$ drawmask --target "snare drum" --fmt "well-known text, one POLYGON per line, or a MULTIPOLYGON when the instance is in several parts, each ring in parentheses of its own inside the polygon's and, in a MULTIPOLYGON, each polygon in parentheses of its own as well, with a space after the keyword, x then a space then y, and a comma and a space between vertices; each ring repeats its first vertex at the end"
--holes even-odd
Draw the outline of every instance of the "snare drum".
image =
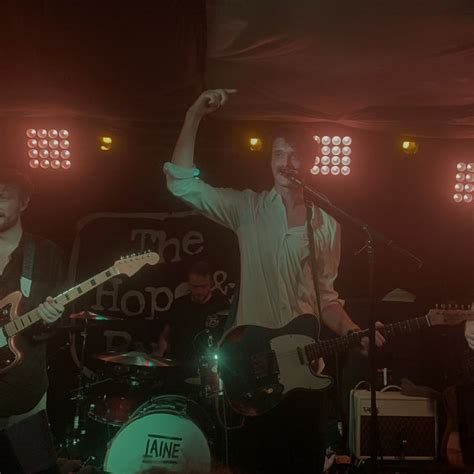
POLYGON ((213 428, 208 416, 197 403, 185 397, 174 395, 165 395, 153 398, 139 407, 133 414, 132 418, 119 430, 110 443, 106 455, 103 468, 105 472, 117 474, 129 474, 154 467, 163 468, 172 472, 194 472, 205 473, 210 471, 211 465, 211 455, 209 443, 213 428))

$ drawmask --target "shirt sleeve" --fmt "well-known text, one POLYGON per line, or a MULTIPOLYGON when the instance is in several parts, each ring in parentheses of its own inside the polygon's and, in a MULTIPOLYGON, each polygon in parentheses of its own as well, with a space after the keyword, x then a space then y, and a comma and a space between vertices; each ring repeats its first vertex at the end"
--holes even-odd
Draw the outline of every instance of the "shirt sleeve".
POLYGON ((238 229, 240 222, 240 217, 244 211, 246 206, 246 192, 223 188, 216 188, 207 184, 199 178, 199 170, 196 168, 185 168, 174 165, 173 163, 168 162, 164 164, 164 171, 166 175, 168 189, 174 195, 198 210, 208 217, 216 222, 234 230, 238 229))
MULTIPOLYGON (((340 261, 341 247, 341 232, 340 225, 331 217, 322 211, 317 209, 313 224, 315 235, 317 254, 317 267, 318 283, 321 300, 321 309, 322 311, 331 304, 339 304, 344 305, 344 300, 340 300, 338 292, 334 288, 334 283, 338 275, 338 270, 340 261)), ((309 257, 305 263, 304 270, 307 279, 312 284, 312 275, 309 257)))

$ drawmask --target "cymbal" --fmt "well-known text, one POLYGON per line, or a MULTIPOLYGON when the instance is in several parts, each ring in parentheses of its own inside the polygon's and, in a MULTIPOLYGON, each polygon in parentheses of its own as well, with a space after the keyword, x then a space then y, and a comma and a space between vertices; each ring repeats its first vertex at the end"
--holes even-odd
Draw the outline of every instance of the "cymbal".
POLYGON ((71 319, 84 319, 98 321, 120 320, 124 319, 123 318, 108 316, 90 312, 88 311, 82 311, 80 312, 71 314, 69 317, 71 319))
POLYGON ((96 358, 109 363, 116 363, 125 365, 129 365, 147 367, 173 367, 179 365, 176 361, 151 354, 135 351, 123 353, 109 353, 99 354, 94 357, 96 358))

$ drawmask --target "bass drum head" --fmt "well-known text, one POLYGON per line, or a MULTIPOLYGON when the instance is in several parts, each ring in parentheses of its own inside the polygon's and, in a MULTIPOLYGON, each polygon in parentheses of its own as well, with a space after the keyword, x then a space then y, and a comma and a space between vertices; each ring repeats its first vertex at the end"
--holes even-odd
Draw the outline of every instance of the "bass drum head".
POLYGON ((147 409, 138 409, 131 420, 120 429, 110 443, 105 459, 103 468, 105 472, 116 474, 129 474, 152 468, 161 468, 169 472, 187 472, 206 473, 210 471, 211 465, 211 456, 208 441, 202 430, 192 419, 188 411, 202 410, 196 403, 183 397, 159 396, 143 405, 147 409), (187 411, 186 407, 193 407, 187 411))

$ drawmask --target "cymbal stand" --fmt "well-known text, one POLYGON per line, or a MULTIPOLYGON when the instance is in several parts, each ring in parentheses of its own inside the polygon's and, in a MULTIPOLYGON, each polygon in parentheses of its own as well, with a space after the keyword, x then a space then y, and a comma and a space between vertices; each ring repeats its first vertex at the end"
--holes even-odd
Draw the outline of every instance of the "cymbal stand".
POLYGON ((71 392, 76 392, 70 399, 75 401, 75 412, 73 420, 72 437, 66 440, 66 445, 77 447, 83 439, 86 433, 86 429, 82 415, 83 401, 85 398, 85 389, 91 385, 84 383, 84 372, 85 350, 87 341, 89 320, 86 317, 85 322, 84 331, 81 333, 83 337, 79 364, 78 387, 71 392))

